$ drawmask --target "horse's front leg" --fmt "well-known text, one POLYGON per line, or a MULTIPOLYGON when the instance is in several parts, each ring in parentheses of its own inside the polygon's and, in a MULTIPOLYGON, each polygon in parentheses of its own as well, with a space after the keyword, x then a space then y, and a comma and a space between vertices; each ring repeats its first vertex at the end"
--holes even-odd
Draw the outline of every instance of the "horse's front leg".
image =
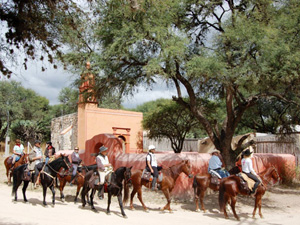
POLYGON ((258 206, 259 212, 259 214, 262 219, 263 217, 261 210, 261 199, 262 201, 261 196, 256 195, 255 202, 255 204, 252 217, 255 218, 256 210, 258 206))
POLYGON ((162 211, 167 210, 169 210, 171 212, 172 211, 170 207, 171 201, 170 196, 170 192, 168 188, 166 189, 164 189, 163 192, 167 200, 167 204, 163 207, 162 211))
POLYGON ((90 198, 91 206, 92 210, 96 210, 94 206, 94 205, 93 201, 96 190, 97 189, 92 189, 90 196, 90 198))
POLYGON ((108 216, 110 214, 110 210, 111 198, 112 196, 110 192, 108 192, 108 201, 107 212, 108 216))
POLYGON ((22 189, 24 202, 28 202, 27 198, 26 197, 26 190, 28 186, 29 182, 30 181, 24 181, 24 184, 22 189))
POLYGON ((119 205, 121 209, 121 212, 124 218, 128 218, 127 217, 124 211, 122 199, 122 194, 121 193, 117 196, 119 204, 119 205))
POLYGON ((83 185, 78 184, 77 187, 76 195, 75 196, 74 203, 77 203, 79 193, 82 186, 83 185))
POLYGON ((59 181, 60 185, 59 187, 60 193, 60 199, 63 201, 65 198, 63 193, 63 189, 64 189, 66 183, 65 179, 59 179, 60 183, 59 181))
POLYGON ((47 205, 46 200, 47 185, 48 184, 42 184, 43 188, 43 205, 46 206, 47 205))
POLYGON ((55 190, 54 185, 51 185, 51 187, 49 187, 52 192, 52 204, 55 205, 55 190))

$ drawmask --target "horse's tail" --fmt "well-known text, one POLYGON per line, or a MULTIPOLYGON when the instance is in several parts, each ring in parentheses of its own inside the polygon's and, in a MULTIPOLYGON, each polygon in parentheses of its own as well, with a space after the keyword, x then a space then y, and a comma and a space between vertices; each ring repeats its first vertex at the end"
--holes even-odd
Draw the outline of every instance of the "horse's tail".
POLYGON ((225 182, 223 181, 221 181, 219 189, 219 201, 220 211, 223 212, 224 212, 225 204, 226 206, 225 197, 225 182))
POLYGON ((128 182, 124 182, 124 192, 123 203, 125 206, 129 198, 129 187, 128 182))

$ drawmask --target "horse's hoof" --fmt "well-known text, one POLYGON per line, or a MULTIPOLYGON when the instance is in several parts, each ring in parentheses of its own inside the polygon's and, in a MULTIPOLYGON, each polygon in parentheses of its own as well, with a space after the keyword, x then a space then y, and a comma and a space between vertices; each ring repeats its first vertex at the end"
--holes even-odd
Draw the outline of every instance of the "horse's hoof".
POLYGON ((105 213, 108 215, 111 215, 111 213, 109 212, 105 213))
POLYGON ((127 215, 123 215, 123 218, 127 219, 128 218, 127 215))
POLYGON ((194 210, 197 212, 198 212, 202 211, 199 209, 194 210))
POLYGON ((65 202, 65 198, 62 198, 61 201, 64 202, 65 202))

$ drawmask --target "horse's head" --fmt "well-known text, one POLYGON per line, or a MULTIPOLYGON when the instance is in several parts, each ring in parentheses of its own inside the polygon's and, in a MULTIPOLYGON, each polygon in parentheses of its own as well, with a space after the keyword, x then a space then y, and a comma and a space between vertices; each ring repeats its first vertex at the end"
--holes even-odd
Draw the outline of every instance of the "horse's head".
POLYGON ((280 176, 277 170, 273 165, 272 168, 270 175, 271 177, 275 182, 274 181, 273 185, 279 183, 280 181, 280 176))
POLYGON ((29 162, 29 154, 25 153, 24 155, 24 159, 23 159, 25 164, 28 164, 29 162))
POLYGON ((67 156, 63 154, 61 154, 59 158, 60 160, 61 158, 61 164, 60 168, 63 168, 69 170, 71 173, 72 171, 72 166, 70 161, 68 157, 69 156, 67 156))
POLYGON ((127 166, 124 173, 124 175, 125 185, 129 185, 127 186, 130 187, 132 186, 132 183, 131 174, 132 176, 131 171, 132 167, 128 168, 127 166))
POLYGON ((189 160, 184 160, 182 163, 182 171, 190 178, 194 177, 193 176, 191 172, 192 172, 191 169, 191 165, 189 160))

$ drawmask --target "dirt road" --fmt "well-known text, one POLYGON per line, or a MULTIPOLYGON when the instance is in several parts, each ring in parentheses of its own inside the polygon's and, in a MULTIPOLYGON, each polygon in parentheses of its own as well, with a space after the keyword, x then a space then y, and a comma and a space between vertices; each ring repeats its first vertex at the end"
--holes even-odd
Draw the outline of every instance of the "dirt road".
POLYGON ((106 215, 107 197, 103 200, 96 199, 96 205, 97 212, 91 210, 89 206, 82 208, 80 203, 74 205, 73 200, 76 187, 66 187, 65 194, 67 195, 65 203, 59 200, 58 189, 56 193, 56 205, 51 207, 51 193, 49 189, 47 192, 47 203, 49 204, 46 208, 42 204, 42 188, 35 190, 29 187, 27 191, 27 196, 29 203, 25 204, 23 200, 21 188, 19 188, 18 193, 19 198, 17 202, 12 201, 11 191, 11 187, 5 183, 5 174, 3 168, 1 169, 0 196, 0 225, 5 224, 17 225, 21 224, 32 225, 64 224, 81 225, 105 224, 140 225, 168 224, 172 225, 193 224, 201 224, 206 225, 211 224, 215 225, 260 224, 270 224, 274 225, 279 224, 299 224, 300 218, 300 188, 288 189, 281 187, 276 187, 267 192, 263 198, 263 207, 262 212, 265 218, 261 219, 258 215, 256 219, 252 219, 252 212, 254 203, 254 199, 249 197, 238 198, 236 210, 242 221, 236 221, 230 212, 230 219, 226 220, 218 209, 217 193, 207 196, 205 200, 207 211, 206 213, 194 211, 195 207, 192 199, 187 201, 173 201, 171 205, 173 212, 162 212, 158 209, 164 206, 166 202, 161 193, 154 193, 147 190, 143 192, 144 201, 150 209, 148 212, 144 212, 136 196, 134 202, 136 209, 131 211, 127 205, 125 208, 125 212, 129 218, 124 219, 121 214, 116 198, 114 198, 111 207, 111 215, 106 215))

